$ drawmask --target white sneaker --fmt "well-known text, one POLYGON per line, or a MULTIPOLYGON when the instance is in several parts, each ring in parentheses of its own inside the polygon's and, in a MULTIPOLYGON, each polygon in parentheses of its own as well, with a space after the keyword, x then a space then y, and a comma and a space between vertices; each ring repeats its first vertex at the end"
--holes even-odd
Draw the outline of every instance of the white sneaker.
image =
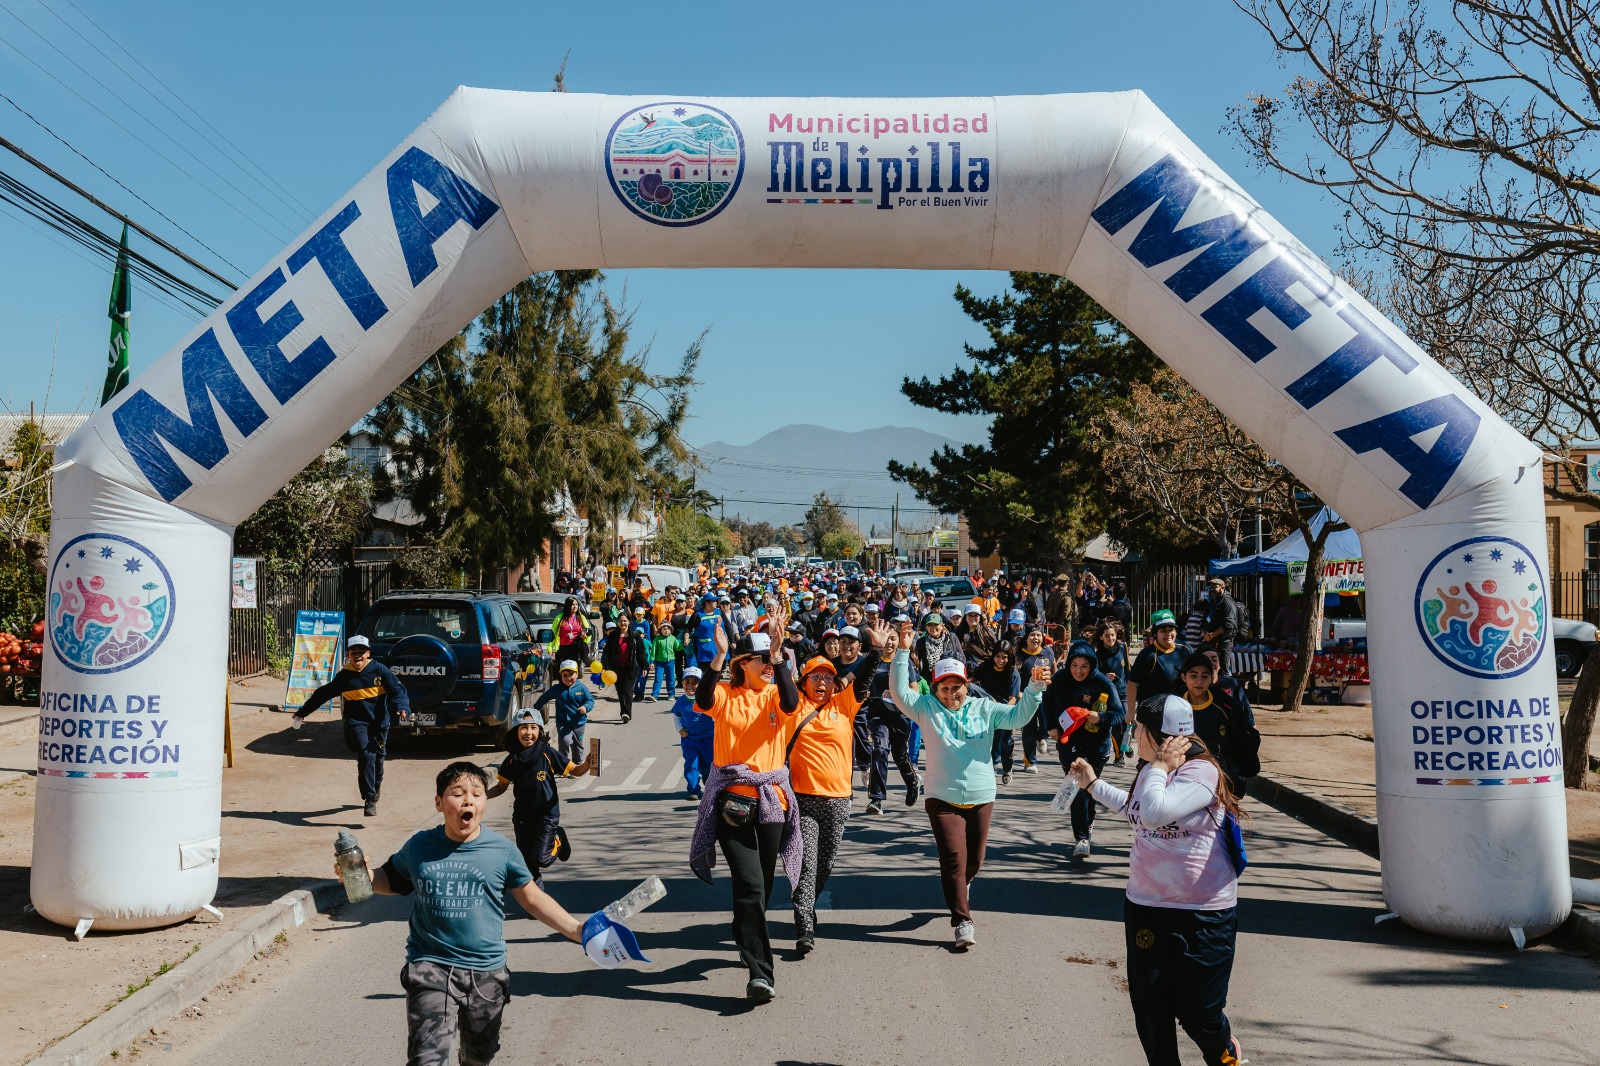
POLYGON ((1086 838, 1077 840, 1071 856, 1075 859, 1081 859, 1089 857, 1091 853, 1091 842, 1086 838))
POLYGON ((975 944, 975 928, 973 922, 969 920, 960 922, 955 928, 955 947, 963 949, 971 947, 975 944))

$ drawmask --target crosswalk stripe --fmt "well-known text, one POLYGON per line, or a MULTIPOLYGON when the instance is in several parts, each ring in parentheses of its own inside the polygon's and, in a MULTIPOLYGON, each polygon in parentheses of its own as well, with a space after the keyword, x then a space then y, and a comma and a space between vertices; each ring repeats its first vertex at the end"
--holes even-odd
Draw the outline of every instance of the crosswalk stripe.
MULTIPOLYGON (((596 785, 595 792, 618 792, 638 789, 644 775, 653 764, 657 761, 655 757, 646 757, 628 775, 622 782, 615 784, 596 785)), ((645 791, 650 790, 647 785, 645 791)))

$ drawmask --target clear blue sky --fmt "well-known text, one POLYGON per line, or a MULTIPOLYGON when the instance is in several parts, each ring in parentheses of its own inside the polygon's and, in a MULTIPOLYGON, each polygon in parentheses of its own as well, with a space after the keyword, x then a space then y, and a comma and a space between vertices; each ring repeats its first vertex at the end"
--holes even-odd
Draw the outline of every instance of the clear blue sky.
MULTIPOLYGON (((1277 90, 1289 79, 1256 26, 1228 4, 1027 2, 782 8, 712 3, 689 9, 656 3, 337 3, 282 0, 272 5, 114 4, 99 0, 0 0, 0 85, 16 102, 238 267, 236 279, 248 276, 353 184, 460 84, 544 91, 567 51, 570 90, 619 94, 912 96, 1037 94, 1140 88, 1314 250, 1329 251, 1336 214, 1313 192, 1254 170, 1225 128, 1227 108, 1255 90, 1277 90), (63 18, 171 102, 134 64, 144 63, 287 190, 271 193, 220 155, 66 27, 63 18), (65 85, 149 143, 142 145, 65 85), (129 106, 150 117, 179 143, 152 129, 129 106), (75 3, 109 35, 104 39, 71 4, 75 3)), ((902 376, 942 373, 978 333, 950 299, 957 280, 988 293, 1004 287, 1004 274, 895 271, 656 271, 614 272, 608 281, 637 308, 637 333, 665 369, 703 328, 710 327, 690 440, 748 443, 778 424, 809 422, 847 430, 910 424, 965 440, 983 439, 984 424, 916 409, 897 392, 902 376)), ((54 411, 89 410, 98 399, 108 332, 109 265, 23 224, 8 205, 0 209, 5 268, 0 291, 0 401, 15 411, 46 400, 54 411)), ((179 238, 176 229, 0 100, 0 132, 159 233, 179 238)), ((135 289, 132 337, 134 376, 198 321, 135 289)), ((105 230, 116 231, 112 221, 0 152, 0 169, 47 191, 105 230)))

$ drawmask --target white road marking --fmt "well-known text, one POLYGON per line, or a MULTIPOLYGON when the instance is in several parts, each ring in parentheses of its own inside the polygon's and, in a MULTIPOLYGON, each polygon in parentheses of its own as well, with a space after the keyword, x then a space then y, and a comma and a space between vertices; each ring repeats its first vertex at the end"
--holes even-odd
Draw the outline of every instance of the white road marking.
MULTIPOLYGON (((595 777, 591 775, 587 775, 573 779, 570 783, 558 785, 559 792, 566 795, 572 795, 585 790, 595 781, 595 777)), ((601 759, 601 766, 602 774, 612 765, 612 760, 601 759)))
POLYGON ((641 762, 622 782, 616 784, 600 785, 595 788, 595 792, 616 792, 637 790, 644 775, 650 766, 656 761, 655 757, 646 757, 641 762))

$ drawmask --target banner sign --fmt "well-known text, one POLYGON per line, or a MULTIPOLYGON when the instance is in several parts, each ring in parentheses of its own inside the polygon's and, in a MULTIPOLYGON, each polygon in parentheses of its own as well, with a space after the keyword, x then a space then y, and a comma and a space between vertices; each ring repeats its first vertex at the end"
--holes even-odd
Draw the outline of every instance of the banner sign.
POLYGON ((339 669, 342 658, 343 611, 297 611, 295 638, 286 695, 282 705, 285 711, 299 710, 317 688, 330 681, 339 669))
POLYGON ((258 607, 257 592, 257 559, 234 557, 232 561, 232 590, 231 605, 233 609, 252 609, 258 607))
MULTIPOLYGON (((1363 559, 1350 559, 1325 560, 1323 567, 1324 594, 1365 592, 1365 581, 1363 559)), ((1307 564, 1303 559, 1287 562, 1289 589, 1292 595, 1304 592, 1305 575, 1307 564)))

